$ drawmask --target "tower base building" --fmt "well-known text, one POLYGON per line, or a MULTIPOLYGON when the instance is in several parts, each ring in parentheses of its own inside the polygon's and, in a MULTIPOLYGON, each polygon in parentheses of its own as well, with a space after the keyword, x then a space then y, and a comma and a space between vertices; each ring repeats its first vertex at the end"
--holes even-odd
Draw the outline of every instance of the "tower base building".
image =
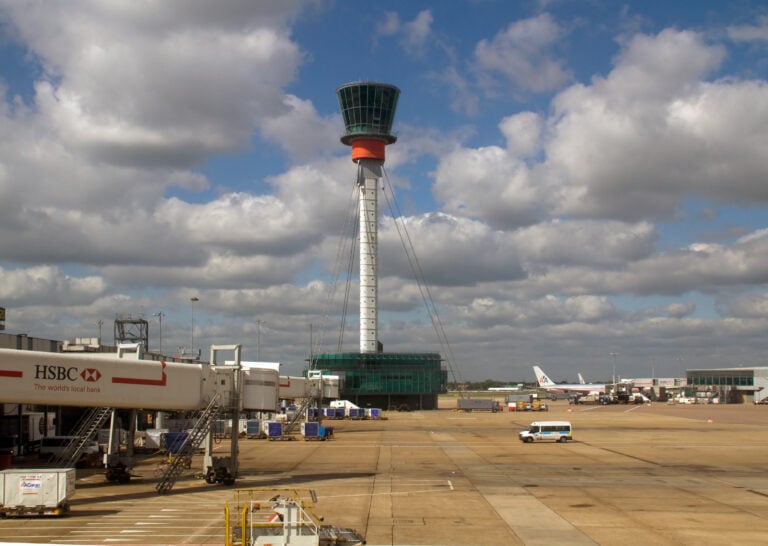
POLYGON ((388 410, 430 410, 438 408, 438 394, 447 392, 447 371, 441 366, 441 356, 437 353, 336 353, 313 355, 314 368, 325 370, 340 377, 340 397, 353 403, 362 408, 370 407, 388 410))

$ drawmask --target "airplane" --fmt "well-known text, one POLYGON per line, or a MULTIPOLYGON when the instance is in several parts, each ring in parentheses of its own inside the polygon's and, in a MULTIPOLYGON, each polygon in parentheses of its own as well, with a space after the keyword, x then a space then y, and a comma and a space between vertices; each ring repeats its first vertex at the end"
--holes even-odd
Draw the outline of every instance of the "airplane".
POLYGON ((572 392, 590 394, 598 394, 605 391, 605 384, 589 384, 585 383, 571 384, 555 384, 539 366, 533 366, 534 373, 536 374, 538 386, 548 391, 559 392, 572 392))
POLYGON ((519 385, 512 385, 501 387, 491 387, 487 389, 488 391, 499 392, 513 392, 521 390, 522 386, 522 384, 517 384, 519 385))
POLYGON ((578 373, 579 384, 586 384, 586 382, 583 377, 581 373, 578 373))

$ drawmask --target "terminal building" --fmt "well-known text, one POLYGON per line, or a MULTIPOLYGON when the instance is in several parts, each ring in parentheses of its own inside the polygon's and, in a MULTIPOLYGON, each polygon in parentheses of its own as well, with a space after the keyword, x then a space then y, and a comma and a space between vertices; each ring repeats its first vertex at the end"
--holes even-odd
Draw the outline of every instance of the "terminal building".
POLYGON ((702 369, 692 369, 686 370, 687 385, 696 389, 697 393, 717 393, 720 400, 729 403, 742 403, 746 402, 763 403, 768 403, 768 367, 739 367, 737 368, 702 369))

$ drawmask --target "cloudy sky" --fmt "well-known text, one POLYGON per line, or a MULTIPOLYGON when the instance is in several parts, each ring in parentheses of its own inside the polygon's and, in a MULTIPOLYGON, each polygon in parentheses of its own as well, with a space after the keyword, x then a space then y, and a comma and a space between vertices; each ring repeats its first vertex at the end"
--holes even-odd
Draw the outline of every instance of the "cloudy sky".
MULTIPOLYGON (((540 363, 555 380, 586 378, 673 376, 695 367, 767 365, 768 313, 768 7, 760 0, 668 2, 493 1, 422 2, 136 0, 0 1, 0 305, 7 309, 6 332, 56 339, 99 336, 111 344, 116 314, 147 318, 152 349, 164 348, 171 355, 181 346, 242 343, 245 359, 280 361, 289 374, 301 371, 313 339, 317 350, 336 352, 344 303, 344 245, 356 170, 339 138, 343 131, 335 89, 352 80, 391 82, 402 90, 394 128, 399 140, 387 149, 386 180, 394 191, 398 223, 406 227, 458 369, 464 379, 534 380, 530 365, 540 363)), ((382 199, 380 234, 380 338, 388 352, 444 351, 411 270, 392 215, 382 199)), ((353 277, 342 350, 358 352, 356 281, 353 277)))

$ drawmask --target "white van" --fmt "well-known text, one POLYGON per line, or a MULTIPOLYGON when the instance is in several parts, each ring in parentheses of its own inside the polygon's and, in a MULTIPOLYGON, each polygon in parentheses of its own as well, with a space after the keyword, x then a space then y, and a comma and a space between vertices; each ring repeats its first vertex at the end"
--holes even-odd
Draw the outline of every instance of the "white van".
MULTIPOLYGON (((40 442, 39 457, 46 459, 54 459, 62 455, 65 450, 76 437, 72 436, 50 436, 42 438, 40 442)), ((100 449, 99 444, 95 441, 88 441, 82 452, 81 457, 92 456, 100 453, 100 449)))
POLYGON ((524 442, 529 443, 535 441, 541 441, 548 440, 562 442, 573 440, 571 423, 567 421, 538 421, 530 424, 528 429, 519 432, 519 439, 524 442))

